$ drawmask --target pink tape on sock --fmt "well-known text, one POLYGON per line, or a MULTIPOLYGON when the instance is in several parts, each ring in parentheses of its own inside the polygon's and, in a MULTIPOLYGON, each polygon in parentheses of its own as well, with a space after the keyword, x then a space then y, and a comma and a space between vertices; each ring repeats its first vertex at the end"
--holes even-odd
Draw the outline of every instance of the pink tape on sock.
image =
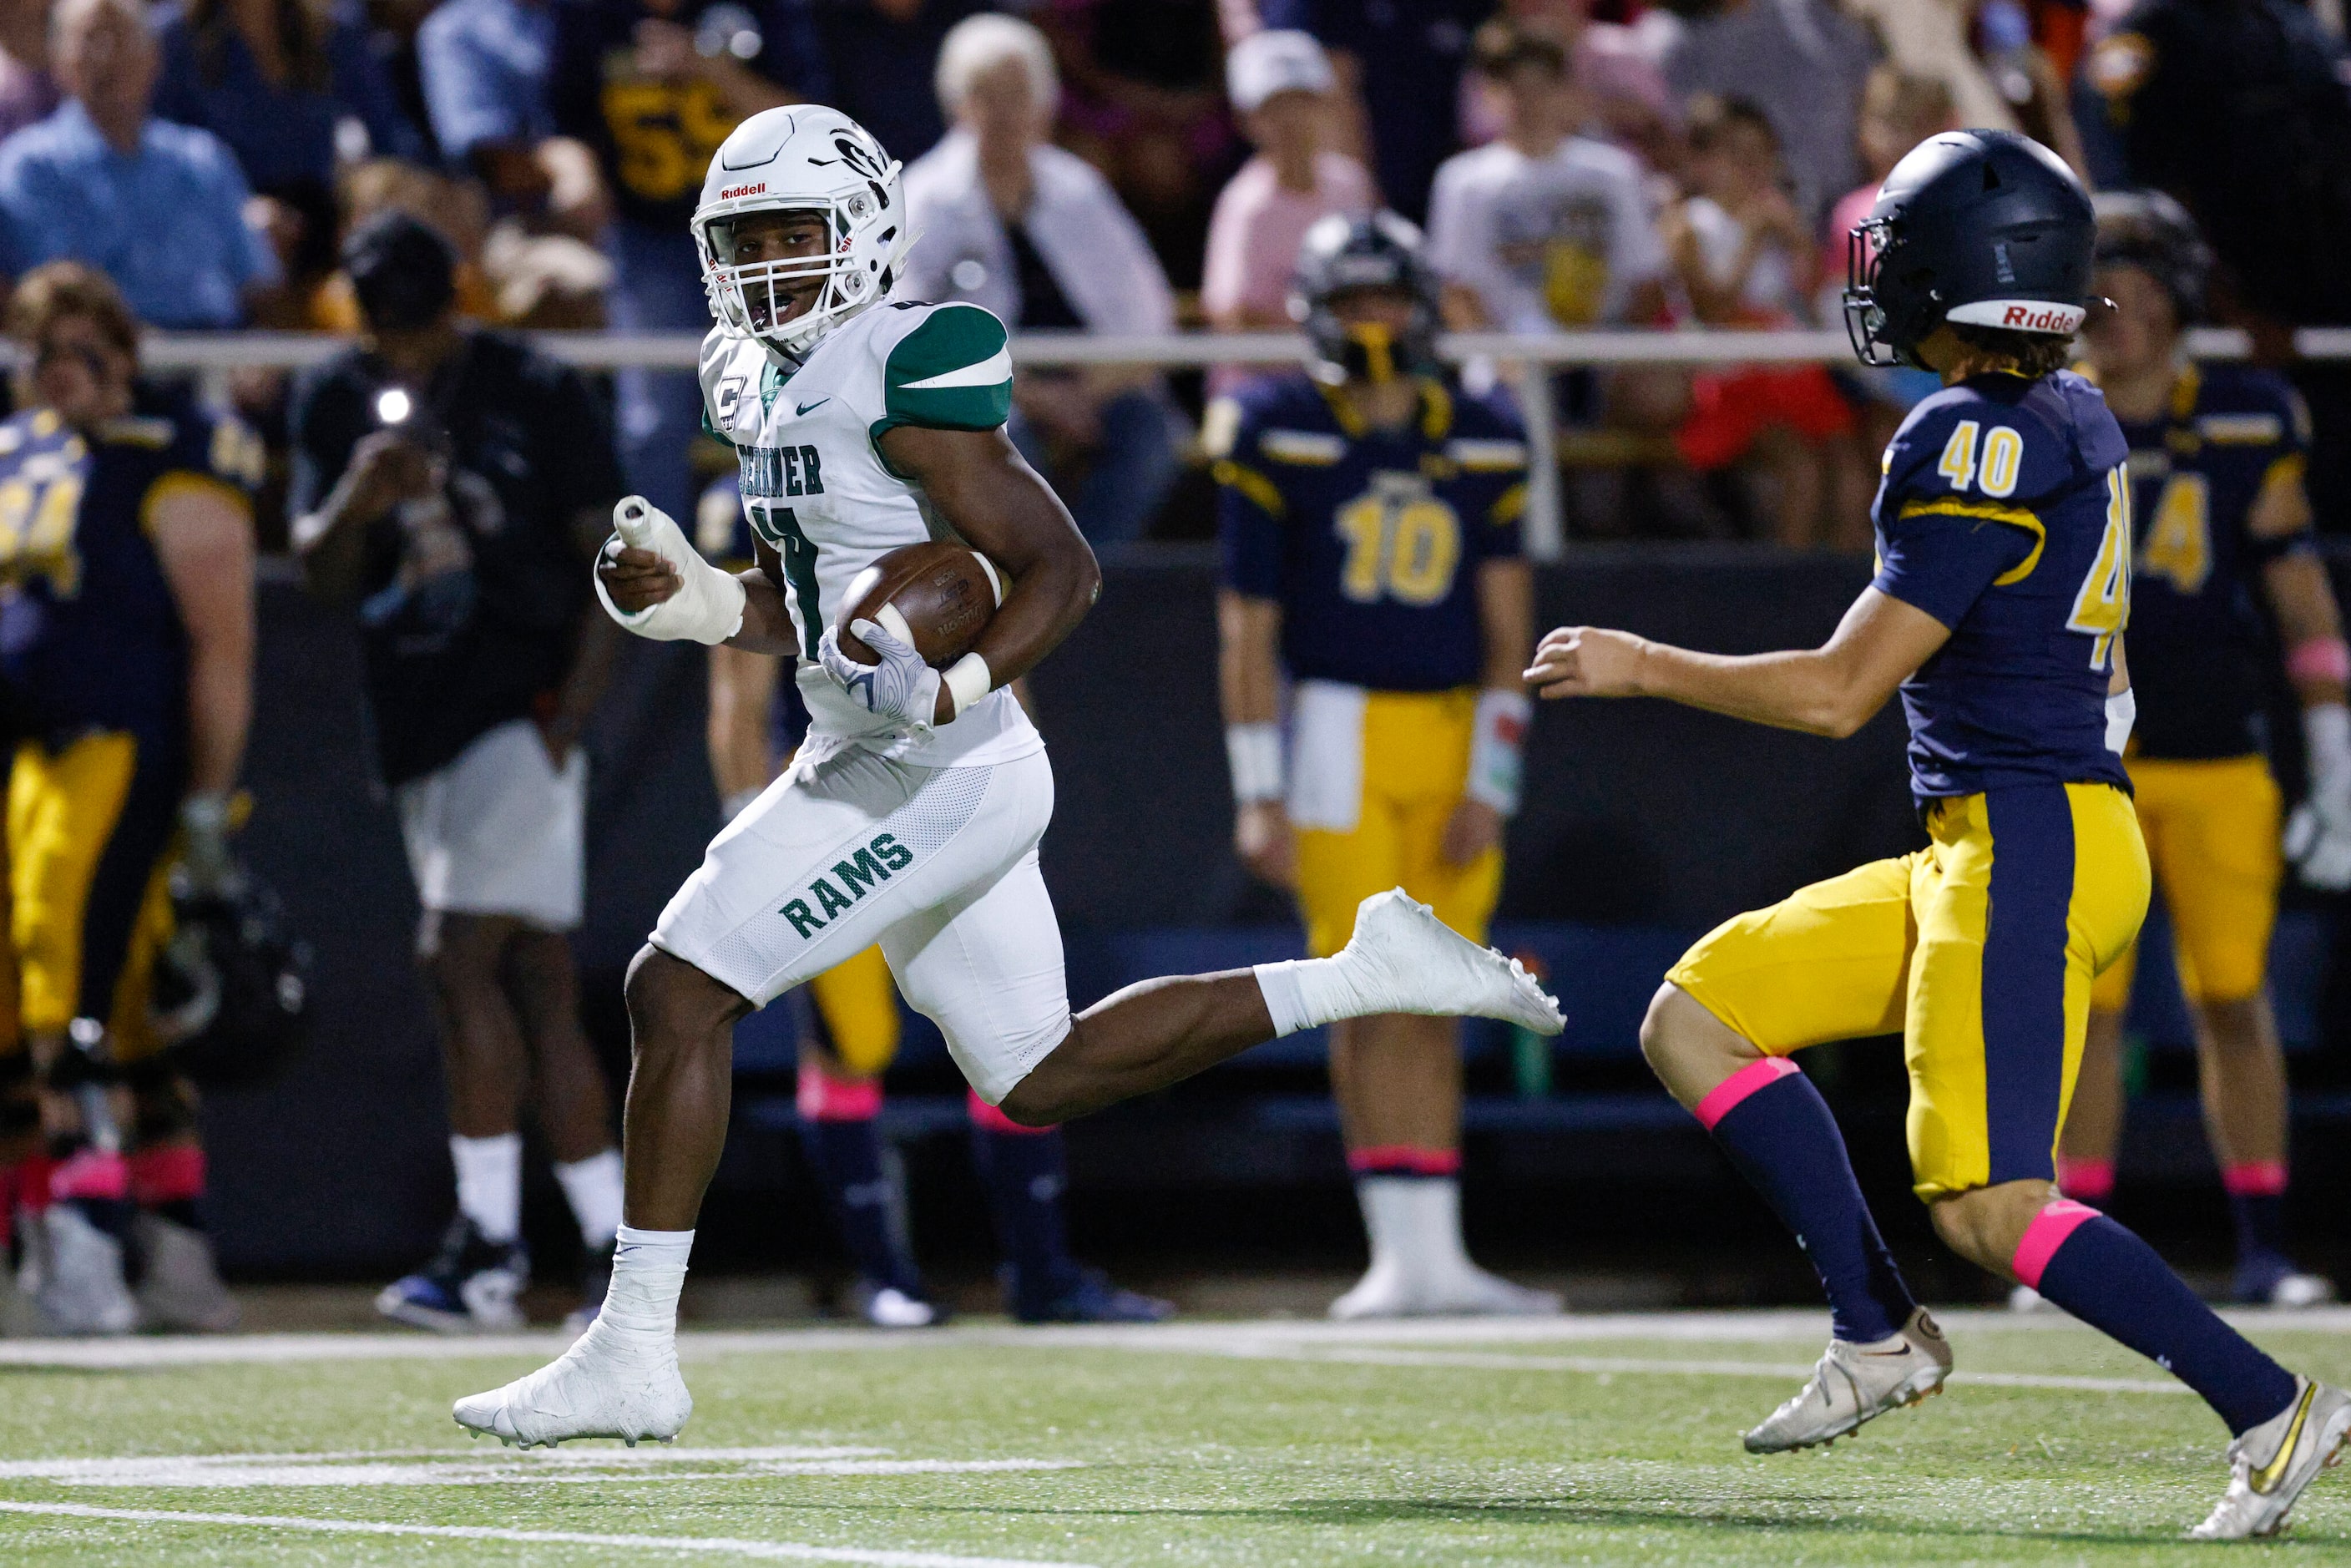
POLYGON ((2224 1166, 2222 1173, 2224 1190, 2232 1197, 2274 1197, 2283 1195, 2288 1187, 2288 1169, 2283 1161, 2252 1161, 2224 1166))
POLYGON ((2091 1203, 2103 1202, 2111 1197, 2116 1182, 2116 1168, 2113 1161, 2070 1158, 2061 1155, 2056 1159, 2057 1185, 2065 1197, 2091 1203))
POLYGON ((49 1190, 52 1200, 77 1199, 120 1200, 128 1195, 128 1164, 120 1154, 110 1154, 86 1147, 54 1167, 49 1177, 49 1190))
POLYGON ((1423 1176, 1445 1176, 1458 1175, 1462 1160, 1458 1150, 1400 1145, 1374 1146, 1350 1152, 1347 1156, 1348 1168, 1355 1175, 1405 1175, 1423 1176))
POLYGON ((2022 1283, 2037 1290, 2048 1264, 2079 1225, 2100 1216, 2098 1210, 2070 1199, 2060 1199, 2044 1207, 2034 1218, 2021 1239, 2011 1260, 2011 1270, 2022 1283))
POLYGON ((1701 1100, 1693 1113, 1706 1129, 1711 1131, 1726 1114, 1750 1096, 1779 1080, 1800 1071, 1793 1061, 1785 1058, 1767 1057, 1748 1065, 1721 1082, 1701 1100))
POLYGON ((2285 665, 2290 679, 2296 681, 2322 680, 2338 682, 2351 681, 2351 644, 2340 636, 2332 638, 2311 638, 2294 644, 2287 652, 2285 665))
POLYGON ((813 1121, 850 1121, 871 1120, 877 1116, 883 1103, 883 1091, 879 1080, 852 1081, 837 1078, 805 1064, 799 1070, 796 1099, 798 1112, 803 1119, 813 1121))
POLYGON ((1057 1130, 1057 1126, 1031 1127, 1015 1122, 995 1106, 985 1101, 974 1091, 967 1091, 967 1113, 972 1126, 982 1131, 996 1134, 1024 1135, 1040 1134, 1057 1130))
POLYGON ((140 1150, 127 1158, 127 1173, 131 1197, 143 1207, 171 1203, 192 1201, 204 1196, 206 1181, 206 1157, 202 1148, 188 1145, 172 1145, 140 1150))

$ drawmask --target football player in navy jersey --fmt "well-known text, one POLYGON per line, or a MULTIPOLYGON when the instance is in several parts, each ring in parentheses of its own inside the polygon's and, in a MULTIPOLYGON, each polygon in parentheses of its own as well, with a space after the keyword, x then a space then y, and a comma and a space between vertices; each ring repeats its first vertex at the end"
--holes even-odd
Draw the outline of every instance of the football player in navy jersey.
POLYGON ((1942 1385, 1952 1354, 1896 1270, 1862 1197, 1831 1113, 1792 1055, 1820 1041, 1903 1032, 1912 1093, 1907 1125, 1916 1186, 1945 1243, 1977 1265, 2025 1285, 2173 1373, 2206 1399, 2233 1434, 2228 1491, 2195 1536, 2231 1540, 2271 1533, 2351 1431, 2351 1396, 2287 1371, 2214 1315, 2134 1233, 2055 1188, 2054 1154, 2083 1049, 2093 981, 2126 952, 2146 913, 2151 875, 2122 759, 2133 704, 2122 641, 2130 606, 2132 543, 2126 439, 2094 385, 2061 368, 2088 300, 2095 229, 2090 199, 2054 154, 2012 132, 1970 131, 1932 137, 1896 166, 1849 246, 1848 325, 1865 363, 1900 361, 1938 371, 1944 390, 1920 402, 1890 444, 1875 511, 1880 570, 1827 643, 1813 650, 1729 658, 1665 646, 1618 631, 1563 627, 1547 636, 1528 675, 1546 696, 1658 696, 1765 725, 1849 736, 1899 690, 1907 721, 1913 788, 1928 847, 1865 866, 1719 926, 1670 969, 1642 1028, 1646 1057, 1803 1243, 1832 1303, 1833 1341, 1811 1383, 1746 1436, 1750 1451, 1823 1444, 1942 1385))
POLYGON ((16 288, 7 326, 24 352, 19 413, 0 425, 0 722, 5 722, 9 929, 0 986, 11 1006, 0 1052, 0 1159, 21 1157, 15 1183, 0 1169, 0 1228, 12 1207, 36 1216, 26 1272, 46 1332, 103 1335, 146 1328, 222 1330, 235 1325, 236 1308, 217 1278, 197 1211, 206 1177, 192 1088, 172 1069, 150 985, 172 925, 170 872, 182 862, 192 890, 221 887, 234 875, 224 840, 251 711, 254 550, 250 494, 263 462, 259 442, 243 425, 136 382, 139 325, 111 282, 87 267, 62 261, 33 269, 16 288))
MULTIPOLYGON (((1501 885, 1503 823, 1517 808, 1520 742, 1530 706, 1519 674, 1531 644, 1531 577, 1519 549, 1527 461, 1522 434, 1509 415, 1447 387, 1433 354, 1437 294, 1410 224, 1385 214, 1322 218, 1301 244, 1292 298, 1314 348, 1312 369, 1265 378, 1211 407, 1206 434, 1219 487, 1221 690, 1236 799, 1236 848, 1255 873, 1296 894, 1314 956, 1338 951, 1364 897, 1399 884, 1461 934, 1482 942, 1501 885), (1290 680, 1287 746, 1279 723, 1283 674, 1290 680)), ((1339 1319, 1440 1313, 1550 1313, 1560 1301, 1478 1269, 1466 1254, 1459 1220, 1461 1065, 1458 1021, 1448 1018, 1382 1014, 1331 1027, 1331 1075, 1372 1252, 1369 1271, 1329 1309, 1339 1319)))
MULTIPOLYGON (((2189 363, 2180 351, 2180 329, 2200 310, 2209 255, 2189 214, 2159 193, 2101 194, 2096 291, 2114 302, 2086 324, 2087 360, 2128 442, 2137 550, 2130 652, 2140 715, 2127 759, 2142 829, 2172 926, 2179 977, 2195 1019, 2209 1134, 2236 1224, 2238 1258, 2233 1293, 2241 1301, 2307 1307, 2332 1296, 2330 1281, 2295 1268, 2288 1252, 2283 1211, 2288 1169, 2288 1082, 2264 981, 2281 873, 2281 793, 2264 749, 2264 708, 2279 659, 2266 620, 2273 616, 2286 674, 2302 705, 2309 780, 2304 874, 2322 885, 2351 883, 2351 714, 2345 702, 2351 665, 2303 480, 2307 416, 2294 388, 2275 372, 2241 365, 2189 363)), ((2068 1196, 2095 1204, 2111 1194, 2122 1121, 2121 1043, 2135 967, 2127 955, 2097 979, 2079 1080, 2060 1150, 2060 1185, 2068 1196)))

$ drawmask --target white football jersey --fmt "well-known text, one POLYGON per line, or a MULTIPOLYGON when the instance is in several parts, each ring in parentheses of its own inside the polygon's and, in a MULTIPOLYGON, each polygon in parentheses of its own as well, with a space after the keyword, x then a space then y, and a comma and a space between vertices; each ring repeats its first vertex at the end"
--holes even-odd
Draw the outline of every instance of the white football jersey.
POLYGON ((886 467, 875 444, 896 424, 983 431, 1002 425, 1008 414, 1012 371, 1003 324, 985 308, 952 304, 877 304, 828 332, 797 371, 787 371, 757 341, 715 328, 703 344, 699 371, 708 428, 737 453, 744 512, 752 530, 778 552, 799 647, 798 685, 813 719, 802 758, 816 762, 852 744, 921 767, 998 762, 1036 751, 1043 743, 1009 692, 1001 688, 921 740, 873 717, 816 664, 818 640, 841 610, 851 580, 879 556, 904 545, 956 536, 922 501, 918 488, 886 467))

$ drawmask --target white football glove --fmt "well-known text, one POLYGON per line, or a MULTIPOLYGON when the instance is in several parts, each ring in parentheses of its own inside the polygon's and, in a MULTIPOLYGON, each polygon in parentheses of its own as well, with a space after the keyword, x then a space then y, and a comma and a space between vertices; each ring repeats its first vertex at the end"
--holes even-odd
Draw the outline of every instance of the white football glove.
POLYGON ((594 577, 596 595, 609 616, 627 630, 653 640, 692 640, 714 646, 726 642, 740 630, 746 610, 747 593, 739 579, 709 564, 688 540, 674 520, 641 497, 629 496, 615 505, 615 532, 603 548, 607 556, 623 547, 652 549, 679 573, 682 587, 669 599, 633 613, 621 612, 611 601, 600 574, 594 577))
POLYGON ((2351 887, 2351 710, 2336 704, 2324 704, 2304 710, 2304 718, 2309 774, 2308 794, 2289 821, 2284 841, 2285 853, 2296 865, 2303 882, 2314 888, 2337 892, 2351 887))
POLYGON ((881 657, 879 664, 868 666, 848 657, 839 646, 838 628, 828 626, 819 642, 819 660, 830 676, 872 714, 915 735, 926 735, 933 730, 942 676, 924 661, 914 648, 871 619, 852 621, 849 630, 881 657))

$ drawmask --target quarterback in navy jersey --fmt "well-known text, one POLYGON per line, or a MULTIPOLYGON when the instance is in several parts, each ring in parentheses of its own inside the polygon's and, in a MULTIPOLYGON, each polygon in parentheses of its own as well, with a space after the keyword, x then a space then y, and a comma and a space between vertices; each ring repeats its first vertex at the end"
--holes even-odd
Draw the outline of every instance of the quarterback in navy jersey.
MULTIPOLYGON (((2096 291, 2113 302, 2085 330, 2088 361, 2128 440, 2137 549, 2130 662, 2141 715, 2126 760, 2156 882, 2170 918, 2178 973, 2195 1021, 2208 1133, 2235 1222, 2238 1258, 2232 1293, 2242 1302, 2306 1307, 2332 1297, 2331 1282, 2294 1265, 2286 1236, 2288 1080, 2265 986, 2282 870, 2280 789, 2265 748, 2265 712, 2283 667, 2301 704, 2310 785, 2294 841, 2305 879, 2324 887, 2351 884, 2351 711, 2345 706, 2350 665, 2303 481, 2307 416, 2294 388, 2275 372, 2244 365, 2189 363, 2180 352, 2181 328, 2200 310, 2209 255, 2189 214, 2159 193, 2102 193, 2096 291)), ((2060 1151, 2060 1183, 2069 1197, 2101 1203, 2111 1193, 2123 1116, 2122 1033, 2136 967, 2128 954, 2097 979, 2079 1082, 2060 1151)))
MULTIPOLYGON (((1528 459, 1519 426, 1507 413, 1448 387, 1433 353, 1437 294, 1410 224, 1385 214, 1320 220, 1301 244, 1292 301, 1314 348, 1312 368, 1262 379, 1211 408, 1205 433, 1219 486, 1221 688, 1236 797, 1236 848, 1255 873, 1296 894, 1312 955, 1338 952, 1364 898, 1399 885, 1461 935, 1482 942, 1502 883, 1502 825, 1517 806, 1519 746, 1530 706, 1519 674, 1531 643, 1531 580, 1519 547, 1528 459), (1285 673, 1290 693, 1287 737, 1276 723, 1285 673)), ((1370 1243, 1369 1271, 1329 1309, 1335 1318, 1556 1312, 1558 1298, 1501 1280, 1469 1261, 1459 1228, 1460 1048, 1453 1019, 1386 1014, 1341 1021, 1330 1031, 1331 1075, 1370 1243)))
POLYGON ((2013 132, 1966 131, 1929 138, 1895 167, 1849 244, 1848 328, 1865 363, 1902 362, 1938 372, 1945 388, 1916 408, 1890 445, 1874 515, 1881 569, 1825 645, 1813 650, 1729 658, 1593 628, 1562 628, 1547 636, 1529 674, 1545 696, 1655 696, 1817 735, 1849 736, 1899 689, 1909 726, 1912 783, 1928 847, 1861 867, 1718 927, 1671 968, 1642 1026, 1646 1057, 1801 1239, 1831 1301, 1833 1340, 1812 1383, 1745 1436, 1751 1452, 1813 1447, 1940 1389, 1953 1354, 1896 1269, 1860 1194, 1830 1111, 1792 1058, 1815 1042, 1902 1032, 1911 1087, 1907 1130, 1916 1187, 1946 1245, 2155 1360, 2205 1398, 2231 1431, 2228 1490, 2195 1536, 2231 1540, 2271 1533, 2351 1431, 2351 1396, 2288 1372, 2218 1318, 2131 1231, 2056 1190, 2054 1155, 2082 1054, 2093 983, 2135 940, 2149 895, 2148 861, 2121 759, 2134 706, 2123 644, 2130 607, 2132 538, 2125 437, 2094 386, 2060 368, 2089 299, 2095 224, 2089 198, 2055 154, 2013 132))

